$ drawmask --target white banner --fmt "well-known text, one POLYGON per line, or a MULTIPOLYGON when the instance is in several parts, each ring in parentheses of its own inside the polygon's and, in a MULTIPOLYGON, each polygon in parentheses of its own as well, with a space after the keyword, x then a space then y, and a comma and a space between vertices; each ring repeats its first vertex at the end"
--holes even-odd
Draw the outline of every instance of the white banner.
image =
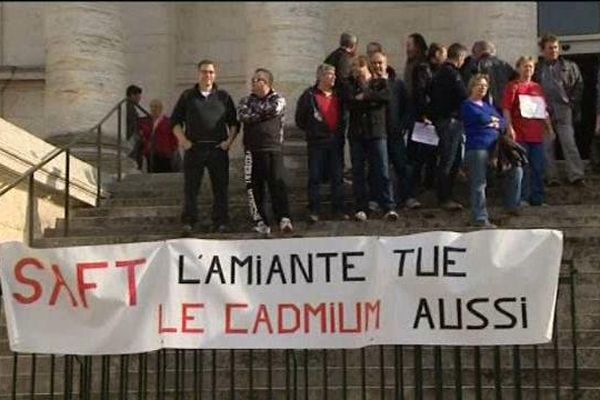
POLYGON ((544 343, 551 340, 562 248, 562 232, 552 230, 493 230, 468 233, 432 232, 399 237, 337 237, 232 241, 183 239, 160 242, 34 250, 16 242, 0 244, 2 285, 11 350, 22 352, 70 354, 118 354, 143 352, 166 348, 354 348, 377 344, 487 345, 544 343))

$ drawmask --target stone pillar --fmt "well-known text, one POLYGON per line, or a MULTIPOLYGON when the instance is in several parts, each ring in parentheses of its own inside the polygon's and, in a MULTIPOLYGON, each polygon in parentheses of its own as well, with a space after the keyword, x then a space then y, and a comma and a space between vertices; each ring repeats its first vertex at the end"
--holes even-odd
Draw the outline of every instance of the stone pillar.
POLYGON ((176 42, 175 27, 176 17, 173 3, 167 2, 153 2, 142 5, 138 3, 123 3, 123 8, 126 42, 127 64, 129 68, 129 82, 138 85, 143 88, 142 99, 142 105, 147 106, 151 99, 156 98, 161 99, 165 107, 164 111, 169 114, 178 93, 175 93, 176 42))
MULTIPOLYGON (((64 133, 88 129, 95 125, 125 95, 127 71, 125 61, 121 8, 118 3, 98 2, 77 2, 49 3, 44 7, 46 52, 46 86, 44 102, 45 112, 45 137, 50 137, 64 133)), ((107 136, 116 136, 116 128, 104 130, 107 136)))
POLYGON ((537 39, 537 4, 533 2, 488 2, 484 3, 452 2, 431 7, 447 7, 447 10, 441 10, 436 18, 445 19, 449 25, 447 32, 440 32, 442 37, 452 37, 454 41, 458 41, 466 45, 470 51, 474 41, 483 39, 491 41, 496 45, 498 57, 514 65, 518 57, 524 55, 536 56, 539 52, 536 45, 537 39), (453 35, 449 35, 451 31, 453 35))
POLYGON ((286 125, 292 124, 296 101, 304 89, 315 82, 315 72, 317 67, 324 59, 324 44, 326 5, 320 3, 308 2, 304 3, 266 2, 260 3, 252 2, 246 4, 246 15, 248 27, 247 44, 247 61, 246 74, 249 81, 254 70, 259 67, 265 67, 273 72, 275 81, 274 88, 286 98, 288 105, 286 115, 286 125))

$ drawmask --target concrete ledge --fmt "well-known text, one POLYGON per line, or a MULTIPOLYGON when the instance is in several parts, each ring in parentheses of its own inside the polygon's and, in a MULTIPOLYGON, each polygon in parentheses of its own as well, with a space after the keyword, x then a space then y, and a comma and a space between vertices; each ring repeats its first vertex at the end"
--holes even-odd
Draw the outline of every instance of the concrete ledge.
MULTIPOLYGON (((42 160, 56 148, 26 131, 0 118, 0 164, 7 170, 19 176, 42 160)), ((71 197, 87 204, 95 204, 96 198, 96 187, 97 181, 95 168, 71 155, 70 160, 70 175, 71 179, 70 192, 71 197)), ((65 155, 60 155, 51 161, 35 174, 35 182, 56 191, 63 191, 65 187, 65 155)))

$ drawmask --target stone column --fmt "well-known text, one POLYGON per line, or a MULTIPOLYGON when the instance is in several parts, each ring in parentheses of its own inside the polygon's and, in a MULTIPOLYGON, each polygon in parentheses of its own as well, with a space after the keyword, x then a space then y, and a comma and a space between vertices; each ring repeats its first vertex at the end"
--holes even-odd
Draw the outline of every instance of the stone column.
POLYGON ((275 81, 274 88, 286 98, 288 105, 286 116, 286 125, 292 124, 296 101, 304 89, 315 81, 315 72, 317 67, 324 59, 324 44, 326 4, 309 2, 304 3, 266 2, 260 3, 252 2, 246 4, 246 15, 248 27, 247 44, 247 62, 246 72, 248 81, 256 67, 265 67, 273 72, 275 81))
MULTIPOLYGON (((45 136, 50 137, 68 132, 88 129, 95 125, 125 95, 127 71, 125 61, 121 8, 118 3, 98 2, 77 2, 49 3, 44 7, 46 52, 46 86, 44 102, 45 112, 45 136)), ((116 128, 104 130, 107 136, 116 136, 116 128)))
POLYGON ((152 98, 159 98, 165 106, 164 111, 169 114, 178 93, 175 93, 175 76, 176 54, 175 27, 176 17, 173 3, 167 2, 153 2, 142 5, 138 3, 126 3, 122 4, 125 30, 127 61, 129 68, 129 81, 142 87, 142 105, 146 107, 152 98))

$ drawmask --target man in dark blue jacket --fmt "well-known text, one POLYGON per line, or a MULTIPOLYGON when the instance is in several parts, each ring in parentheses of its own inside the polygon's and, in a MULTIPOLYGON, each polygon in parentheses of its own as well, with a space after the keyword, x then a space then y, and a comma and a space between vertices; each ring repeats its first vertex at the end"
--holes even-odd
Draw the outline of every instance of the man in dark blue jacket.
POLYGON ((353 188, 355 200, 355 219, 359 221, 367 221, 368 197, 366 173, 366 165, 372 168, 375 187, 371 190, 385 214, 383 219, 392 220, 398 219, 392 194, 390 181, 387 148, 387 126, 386 117, 387 107, 390 97, 388 81, 381 78, 373 77, 369 69, 369 61, 366 56, 359 56, 353 66, 353 76, 344 89, 344 101, 349 110, 350 118, 348 131, 351 151, 353 182, 353 188))
POLYGON ((376 51, 371 54, 370 61, 375 75, 379 78, 387 80, 390 92, 390 96, 386 111, 387 139, 388 158, 397 179, 397 185, 391 185, 398 188, 398 192, 394 192, 394 199, 396 204, 406 201, 408 196, 407 177, 407 153, 403 135, 409 118, 408 111, 408 97, 406 88, 403 81, 399 77, 390 75, 386 54, 381 51, 376 51))
POLYGON ((183 92, 174 108, 171 118, 174 133, 181 147, 185 148, 184 163, 184 189, 185 193, 184 208, 182 215, 183 229, 185 235, 189 235, 198 219, 197 198, 205 168, 208 170, 213 190, 213 207, 212 211, 213 231, 222 233, 227 229, 228 217, 229 149, 238 132, 239 126, 236 116, 235 106, 231 97, 226 91, 219 89, 215 83, 216 71, 214 61, 202 60, 198 65, 198 83, 193 87, 183 92))
POLYGON ((459 71, 467 55, 467 48, 460 44, 454 43, 448 49, 448 58, 434 77, 431 84, 431 98, 430 109, 432 121, 435 127, 439 140, 438 148, 439 154, 437 185, 437 194, 440 207, 447 210, 459 210, 463 208, 461 204, 452 199, 452 195, 455 178, 461 163, 461 146, 464 129, 459 117, 460 106, 467 97, 467 91, 459 71))

